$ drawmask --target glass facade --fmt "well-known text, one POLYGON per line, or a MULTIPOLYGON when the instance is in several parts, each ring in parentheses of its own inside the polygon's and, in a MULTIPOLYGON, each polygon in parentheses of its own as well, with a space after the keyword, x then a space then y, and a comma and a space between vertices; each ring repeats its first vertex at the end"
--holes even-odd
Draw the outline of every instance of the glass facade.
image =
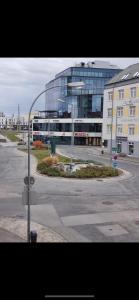
POLYGON ((103 97, 104 85, 114 76, 119 73, 120 69, 107 69, 83 67, 71 67, 56 75, 55 79, 50 82, 46 84, 46 88, 54 87, 52 89, 46 92, 46 110, 53 110, 58 111, 61 117, 67 116, 65 115, 71 112, 73 106, 73 118, 94 118, 98 117, 102 118, 103 108, 103 97), (73 82, 78 82, 83 81, 86 85, 81 89, 76 89, 72 87, 68 87, 67 84, 73 82), (57 102, 58 98, 66 102, 62 102, 58 101, 57 102))
POLYGON ((97 63, 91 67, 90 63, 77 65, 75 67, 71 67, 61 72, 54 77, 56 78, 45 85, 46 89, 48 89, 45 95, 45 108, 44 117, 38 116, 33 124, 33 140, 42 140, 46 143, 51 136, 55 136, 56 140, 56 144, 71 144, 71 137, 73 133, 71 120, 67 120, 73 116, 74 138, 74 144, 77 145, 100 146, 101 144, 102 123, 103 113, 103 101, 104 85, 113 77, 121 71, 118 67, 113 68, 109 63, 104 66, 104 62, 97 63), (81 88, 77 88, 68 86, 69 83, 76 82, 80 82, 84 82, 84 86, 81 88), (46 123, 43 119, 47 119, 46 123), (63 118, 66 118, 65 123, 63 118), (94 120, 98 118, 101 120, 94 120), (85 118, 86 120, 81 120, 85 118))
MULTIPOLYGON (((49 123, 51 124, 45 123, 33 123, 33 131, 49 131, 62 132, 71 132, 72 130, 72 124, 70 123, 49 123)), ((102 130, 102 124, 100 123, 79 123, 81 124, 75 123, 74 126, 74 131, 77 132, 101 132, 102 130)))

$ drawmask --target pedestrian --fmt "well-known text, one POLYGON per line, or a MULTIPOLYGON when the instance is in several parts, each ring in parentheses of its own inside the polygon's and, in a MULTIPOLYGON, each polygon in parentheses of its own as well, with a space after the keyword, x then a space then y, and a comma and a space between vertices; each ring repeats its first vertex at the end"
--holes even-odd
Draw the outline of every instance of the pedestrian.
POLYGON ((102 154, 103 156, 104 152, 104 145, 102 145, 101 155, 102 154))

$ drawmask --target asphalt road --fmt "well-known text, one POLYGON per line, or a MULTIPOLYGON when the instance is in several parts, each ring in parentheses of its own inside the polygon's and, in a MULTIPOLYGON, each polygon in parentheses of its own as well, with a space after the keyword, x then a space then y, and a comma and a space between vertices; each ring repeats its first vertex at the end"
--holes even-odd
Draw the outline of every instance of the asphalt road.
MULTIPOLYGON (((37 192, 36 197, 36 205, 31 205, 31 216, 32 220, 44 225, 52 228, 63 236, 70 242, 120 242, 135 242, 139 241, 139 226, 137 221, 139 221, 139 195, 138 172, 139 164, 135 163, 119 162, 119 167, 131 172, 131 177, 123 180, 115 179, 108 180, 103 179, 102 181, 96 179, 84 180, 78 180, 59 178, 54 178, 41 176, 36 173, 32 173, 35 177, 35 183, 33 189, 37 192)), ((23 179, 27 172, 27 154, 17 150, 15 143, 8 143, 0 146, 0 216, 18 216, 22 218, 26 218, 26 210, 21 198, 24 185, 23 179)), ((98 160, 109 164, 109 160, 99 157, 97 152, 90 147, 72 147, 60 146, 59 149, 63 154, 70 155, 77 158, 98 160)), ((35 162, 32 158, 32 166, 35 170, 35 162)))

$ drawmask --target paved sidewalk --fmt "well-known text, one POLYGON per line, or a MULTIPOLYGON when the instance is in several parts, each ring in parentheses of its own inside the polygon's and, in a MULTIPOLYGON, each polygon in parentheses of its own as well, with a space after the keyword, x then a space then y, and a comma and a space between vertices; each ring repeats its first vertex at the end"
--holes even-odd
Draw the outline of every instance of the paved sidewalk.
MULTIPOLYGON (((27 240, 27 221, 24 219, 17 218, 13 217, 0 217, 0 242, 26 242, 27 240)), ((36 230, 37 232, 37 242, 59 242, 68 242, 68 240, 61 235, 57 233, 50 228, 42 225, 35 222, 31 222, 31 230, 36 230)))
POLYGON ((13 243, 17 242, 15 243, 20 242, 25 242, 25 240, 24 240, 18 236, 10 232, 9 231, 2 228, 0 228, 0 243, 4 242, 5 243, 15 242, 13 243))

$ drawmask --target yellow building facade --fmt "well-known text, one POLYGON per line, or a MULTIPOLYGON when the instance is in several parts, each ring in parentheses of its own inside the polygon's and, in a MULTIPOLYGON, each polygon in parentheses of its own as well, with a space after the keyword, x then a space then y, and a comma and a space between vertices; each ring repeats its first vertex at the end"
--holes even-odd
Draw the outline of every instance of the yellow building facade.
POLYGON ((102 136, 104 144, 108 147, 108 151, 112 154, 112 148, 116 148, 118 153, 120 152, 137 157, 139 157, 139 64, 137 64, 129 67, 117 75, 105 85, 104 95, 103 118, 103 127, 102 136))

